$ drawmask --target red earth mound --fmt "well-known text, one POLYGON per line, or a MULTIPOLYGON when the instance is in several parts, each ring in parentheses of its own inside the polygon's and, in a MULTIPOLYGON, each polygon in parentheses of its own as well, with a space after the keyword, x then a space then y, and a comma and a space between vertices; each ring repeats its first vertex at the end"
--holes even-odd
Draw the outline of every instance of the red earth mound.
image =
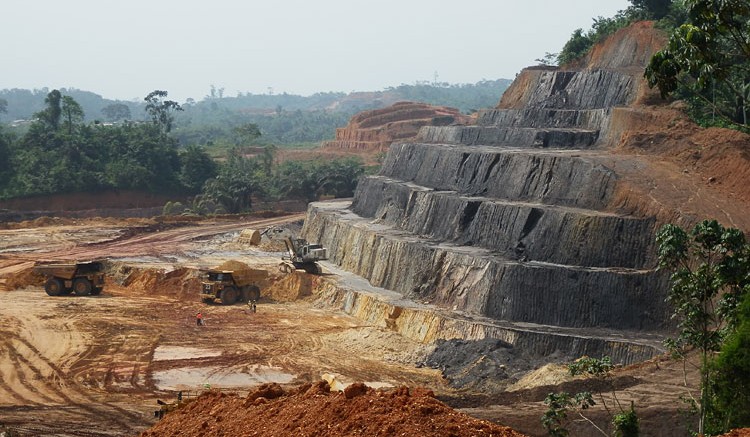
POLYGON ((296 436, 418 436, 422 437, 469 436, 520 437, 524 435, 506 427, 476 419, 454 410, 434 398, 432 392, 425 389, 410 389, 406 387, 391 390, 373 389, 359 383, 351 385, 343 392, 331 392, 327 383, 322 381, 314 385, 306 385, 294 390, 286 391, 277 384, 265 384, 244 398, 237 395, 213 391, 204 394, 168 414, 152 428, 142 433, 140 437, 185 436, 296 436))

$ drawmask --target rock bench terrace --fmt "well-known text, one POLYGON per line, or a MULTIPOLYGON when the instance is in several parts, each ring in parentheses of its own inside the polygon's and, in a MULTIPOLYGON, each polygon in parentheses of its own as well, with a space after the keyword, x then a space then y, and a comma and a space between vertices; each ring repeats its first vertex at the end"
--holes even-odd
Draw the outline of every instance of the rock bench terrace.
MULTIPOLYGON (((654 236, 657 224, 655 217, 636 217, 618 213, 611 208, 619 177, 606 163, 611 156, 602 141, 608 134, 612 108, 631 105, 643 83, 639 73, 629 66, 610 61, 604 68, 591 67, 574 70, 535 68, 525 69, 506 92, 498 107, 481 111, 474 125, 422 126, 416 141, 392 143, 378 175, 363 177, 351 202, 321 202, 310 205, 303 231, 306 238, 329 247, 331 262, 377 286, 396 292, 403 301, 430 305, 446 324, 453 326, 450 334, 433 337, 478 339, 476 323, 485 337, 504 337, 509 325, 518 334, 513 342, 546 355, 560 349, 571 353, 608 353, 627 363, 662 352, 658 339, 671 328, 665 294, 667 279, 656 267, 654 236), (585 352, 571 345, 573 337, 587 344, 585 352), (619 347, 613 349, 611 334, 617 333, 619 347)), ((392 309, 361 317, 380 317, 383 324, 394 326, 392 309)), ((400 328, 406 332, 420 327, 400 328)))

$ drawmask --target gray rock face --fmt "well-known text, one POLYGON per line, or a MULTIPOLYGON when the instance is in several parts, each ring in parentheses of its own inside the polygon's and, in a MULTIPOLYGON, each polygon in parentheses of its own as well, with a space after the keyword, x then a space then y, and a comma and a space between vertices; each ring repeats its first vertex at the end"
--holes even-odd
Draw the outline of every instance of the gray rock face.
POLYGON ((626 105, 634 98, 636 90, 635 78, 630 74, 625 74, 615 70, 585 70, 583 71, 543 71, 539 74, 537 83, 530 90, 526 105, 529 109, 571 109, 576 110, 605 108, 626 105))
POLYGON ((334 250, 329 252, 332 261, 347 270, 368 279, 373 285, 397 291, 417 301, 426 301, 455 310, 501 320, 570 327, 602 327, 633 330, 659 330, 664 328, 668 312, 663 300, 654 304, 652 291, 663 286, 663 277, 649 270, 604 267, 598 268, 533 261, 518 261, 505 258, 490 250, 422 238, 380 223, 373 223, 352 213, 340 210, 340 204, 317 204, 308 210, 305 228, 306 237, 334 250))
MULTIPOLYGON (((493 323, 547 327, 503 340, 529 348, 543 354, 560 347, 579 347, 545 337, 557 329, 583 329, 623 333, 625 346, 617 346, 616 356, 624 362, 650 355, 658 349, 640 346, 635 336, 664 332, 672 327, 665 298, 666 277, 655 269, 654 218, 621 216, 608 211, 619 179, 594 150, 600 135, 607 132, 612 106, 628 104, 634 97, 638 80, 633 74, 613 70, 535 71, 521 78, 533 84, 515 98, 523 107, 484 110, 474 126, 434 126, 421 129, 418 143, 393 144, 378 175, 363 178, 350 205, 335 202, 311 204, 303 231, 306 239, 324 244, 333 263, 366 279, 373 285, 394 291, 415 302, 428 303, 460 315, 485 318, 493 323)), ((566 339, 584 338, 587 350, 613 351, 611 338, 577 334, 566 339)), ((466 338, 474 336, 470 331, 453 334, 466 338)))
POLYGON ((652 268, 655 262, 652 240, 641 237, 654 232, 654 220, 619 216, 578 209, 534 203, 506 201, 483 197, 464 196, 452 191, 435 191, 412 184, 381 177, 373 177, 363 181, 359 188, 361 193, 351 207, 359 215, 424 238, 465 246, 472 246, 488 249, 510 259, 532 260, 554 263, 566 263, 574 260, 580 265, 601 267, 652 268))
MULTIPOLYGON (((482 196, 492 198, 552 204, 598 210, 606 209, 614 190, 616 176, 611 170, 591 160, 572 158, 569 153, 541 152, 533 153, 497 147, 460 147, 432 144, 393 144, 381 168, 380 175, 416 184, 436 190, 456 191, 461 194, 482 196)), ((355 196, 355 206, 361 196, 368 196, 366 190, 360 188, 355 196)))
POLYGON ((472 145, 502 145, 524 147, 585 149, 594 145, 598 138, 599 131, 593 130, 567 128, 563 129, 557 128, 505 127, 459 126, 442 127, 431 126, 421 128, 418 136, 420 140, 432 143, 442 143, 472 145))
POLYGON ((610 113, 608 108, 584 110, 560 109, 510 109, 487 109, 480 112, 477 122, 477 126, 502 126, 548 128, 567 128, 598 129, 606 120, 610 113))

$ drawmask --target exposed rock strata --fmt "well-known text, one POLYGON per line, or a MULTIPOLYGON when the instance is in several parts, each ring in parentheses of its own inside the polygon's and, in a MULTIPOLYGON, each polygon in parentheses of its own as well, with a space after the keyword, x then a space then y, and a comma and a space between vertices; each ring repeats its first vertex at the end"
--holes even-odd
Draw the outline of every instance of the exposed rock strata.
POLYGON ((355 291, 340 287, 327 287, 318 294, 318 303, 329 308, 335 308, 374 325, 393 330, 410 339, 429 344, 442 340, 461 339, 476 341, 488 338, 498 339, 530 356, 544 356, 558 354, 569 357, 592 356, 610 356, 615 362, 626 363, 641 361, 661 352, 661 338, 657 335, 646 335, 636 332, 614 332, 605 330, 555 327, 551 329, 547 326, 505 322, 487 318, 465 317, 460 312, 439 310, 401 298, 397 293, 390 297, 376 292, 355 291))
MULTIPOLYGON (((303 231, 308 240, 318 241, 328 247, 331 260, 344 269, 366 278, 371 284, 394 291, 408 300, 428 303, 456 314, 489 319, 499 324, 542 326, 523 345, 542 354, 551 353, 552 333, 564 329, 591 329, 589 349, 613 353, 621 362, 644 358, 658 349, 623 348, 616 354, 600 330, 622 331, 625 343, 642 344, 634 337, 670 330, 669 309, 664 301, 665 276, 656 271, 653 242, 657 221, 654 217, 619 214, 611 208, 617 196, 621 196, 618 176, 601 147, 609 133, 612 108, 631 104, 642 93, 642 71, 618 54, 599 51, 587 61, 587 68, 563 70, 543 68, 524 69, 496 108, 481 112, 474 126, 429 126, 421 129, 417 141, 392 144, 379 175, 363 179, 350 206, 340 203, 320 203, 310 206, 303 231)), ((628 53, 638 52, 636 59, 648 59, 639 51, 652 49, 654 45, 641 43, 652 28, 640 23, 613 36, 622 40, 609 46, 628 53)), ((493 329, 457 335, 500 338, 509 334, 493 329)), ((573 340, 565 346, 578 351, 573 340)))

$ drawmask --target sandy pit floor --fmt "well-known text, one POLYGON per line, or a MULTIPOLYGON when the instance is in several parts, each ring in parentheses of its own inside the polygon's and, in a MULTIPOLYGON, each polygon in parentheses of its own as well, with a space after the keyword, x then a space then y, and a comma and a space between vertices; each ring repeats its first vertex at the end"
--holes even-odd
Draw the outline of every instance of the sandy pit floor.
MULTIPOLYGON (((116 436, 137 434, 155 422, 153 412, 158 408, 157 399, 172 401, 179 390, 186 398, 210 389, 244 392, 269 381, 292 386, 317 381, 325 377, 342 384, 363 380, 374 387, 409 385, 441 385, 439 371, 417 367, 407 359, 396 360, 394 350, 417 350, 424 347, 377 327, 369 326, 352 317, 316 308, 308 302, 275 303, 264 297, 253 314, 244 303, 231 306, 203 304, 196 293, 169 289, 169 280, 155 282, 132 280, 126 285, 117 283, 114 272, 100 297, 49 297, 39 285, 0 292, 0 423, 25 435, 116 436), (195 313, 202 311, 206 325, 196 326, 195 313)), ((185 266, 208 267, 240 256, 244 262, 263 263, 272 269, 280 261, 276 253, 251 254, 232 244, 239 230, 301 220, 301 215, 279 219, 221 223, 193 223, 182 226, 138 226, 141 230, 114 225, 98 228, 93 224, 6 230, 0 231, 0 288, 13 276, 28 271, 36 260, 60 260, 108 258, 122 268, 168 272, 185 266)))

